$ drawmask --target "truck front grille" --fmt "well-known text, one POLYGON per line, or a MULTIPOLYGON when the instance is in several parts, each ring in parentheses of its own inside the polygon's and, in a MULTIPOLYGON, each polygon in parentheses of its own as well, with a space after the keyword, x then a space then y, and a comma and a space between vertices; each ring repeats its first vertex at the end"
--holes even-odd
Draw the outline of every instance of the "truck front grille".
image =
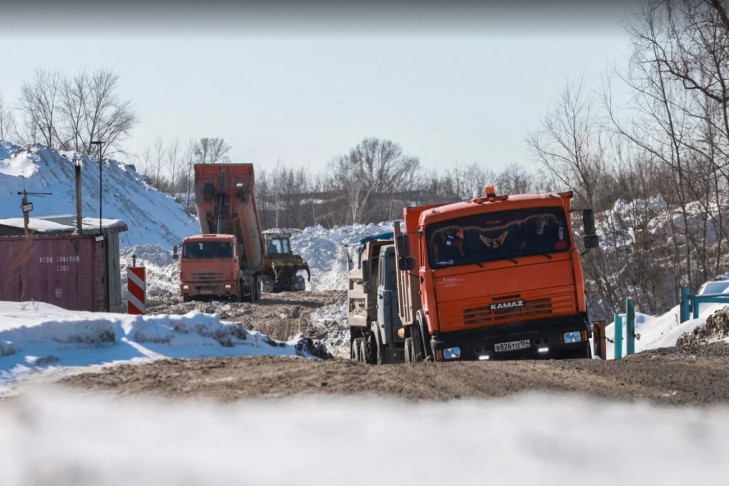
MULTIPOLYGON (((533 299, 524 301, 524 305, 516 307, 508 307, 500 309, 492 309, 491 304, 483 306, 463 309, 463 319, 466 326, 473 325, 498 323, 504 321, 510 321, 523 318, 530 318, 543 315, 549 315, 573 308, 572 296, 568 294, 558 296, 533 299)), ((493 304, 499 304, 496 300, 493 304)))
POLYGON ((223 278, 223 273, 207 272, 200 272, 191 274, 192 280, 199 281, 209 281, 222 280, 223 278))

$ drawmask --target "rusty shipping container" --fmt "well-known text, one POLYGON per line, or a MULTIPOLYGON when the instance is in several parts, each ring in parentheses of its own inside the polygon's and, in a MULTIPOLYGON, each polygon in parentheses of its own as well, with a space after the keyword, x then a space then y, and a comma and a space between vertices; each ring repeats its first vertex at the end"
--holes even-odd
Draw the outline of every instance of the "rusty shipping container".
POLYGON ((106 240, 97 242, 92 235, 0 237, 0 300, 9 301, 28 301, 33 300, 45 302, 70 310, 99 311, 107 310, 107 299, 105 291, 107 276, 105 261, 105 246, 106 240))

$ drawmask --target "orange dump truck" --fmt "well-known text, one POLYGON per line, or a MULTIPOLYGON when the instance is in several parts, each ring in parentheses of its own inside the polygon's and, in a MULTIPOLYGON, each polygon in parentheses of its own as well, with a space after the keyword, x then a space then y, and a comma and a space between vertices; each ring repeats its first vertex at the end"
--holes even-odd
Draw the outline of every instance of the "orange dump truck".
POLYGON ((195 194, 201 234, 187 237, 183 242, 180 263, 180 290, 183 300, 223 298, 241 301, 245 300, 253 302, 261 298, 261 277, 265 247, 256 203, 254 170, 252 164, 195 164, 195 194))
MULTIPOLYGON (((397 331, 402 343, 405 362, 456 360, 485 360, 527 358, 578 358, 591 356, 589 341, 590 334, 580 256, 572 230, 571 213, 571 192, 544 194, 496 195, 492 187, 487 187, 485 197, 452 204, 404 208, 404 228, 396 223, 394 230, 398 280, 397 284, 400 325, 397 331)), ((593 249, 598 243, 591 209, 583 212, 585 233, 584 246, 593 249)))

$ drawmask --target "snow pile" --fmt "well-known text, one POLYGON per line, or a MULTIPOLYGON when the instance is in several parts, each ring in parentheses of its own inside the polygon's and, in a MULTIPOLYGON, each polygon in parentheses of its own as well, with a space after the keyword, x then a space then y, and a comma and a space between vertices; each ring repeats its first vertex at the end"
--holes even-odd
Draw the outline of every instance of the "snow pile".
POLYGON ((316 310, 311 314, 310 319, 312 326, 306 331, 310 336, 324 344, 331 355, 343 358, 350 358, 350 336, 349 325, 347 319, 347 306, 346 302, 340 305, 331 305, 316 310))
POLYGON ((622 200, 616 201, 611 210, 605 212, 602 218, 598 218, 597 227, 598 233, 601 237, 601 247, 608 250, 617 249, 625 249, 633 244, 636 239, 635 227, 641 220, 646 222, 645 227, 656 241, 662 241, 669 245, 673 244, 674 238, 679 238, 677 244, 684 244, 687 224, 689 231, 701 236, 709 246, 718 243, 718 237, 711 224, 706 225, 704 219, 707 209, 714 215, 721 213, 724 218, 729 217, 726 204, 719 206, 715 203, 706 204, 699 201, 688 202, 686 206, 687 219, 685 223, 680 208, 668 209, 668 204, 661 198, 651 198, 647 200, 637 199, 629 202, 622 200))
POLYGON ((13 150, 13 145, 7 142, 0 140, 0 167, 4 166, 9 165, 9 160, 5 160, 11 158, 11 154, 13 150))
MULTIPOLYGON (((196 219, 184 212, 182 206, 169 196, 158 191, 147 184, 144 177, 137 173, 132 166, 116 161, 105 161, 102 170, 103 192, 103 217, 111 219, 119 219, 128 224, 128 231, 120 233, 120 247, 126 247, 141 244, 159 244, 170 248, 175 244, 179 244, 185 236, 199 232, 199 226, 196 219)), ((74 152, 59 152, 38 145, 22 149, 5 143, 0 154, 0 178, 3 190, 0 194, 0 218, 21 218, 19 191, 52 193, 46 196, 29 196, 34 208, 31 217, 76 213, 74 152)), ((82 210, 85 217, 99 216, 99 164, 95 158, 82 154, 82 210)))
POLYGON ((583 398, 531 394, 490 401, 451 401, 447 403, 410 403, 392 400, 346 400, 323 397, 278 401, 242 401, 224 405, 209 403, 76 394, 47 390, 18 397, 0 410, 3 432, 0 437, 2 484, 6 486, 53 484, 72 484, 80 486, 290 484, 302 485, 341 484, 372 485, 374 473, 362 473, 362 457, 377 468, 377 474, 391 484, 479 484, 488 483, 558 485, 660 484, 666 486, 693 484, 722 484, 726 479, 726 457, 729 452, 729 409, 694 410, 650 407, 644 404, 617 404, 583 398))
POLYGON ((393 231, 392 222, 380 222, 382 223, 363 225, 359 224, 326 229, 319 225, 301 230, 284 230, 292 233, 291 244, 293 252, 302 256, 309 264, 311 272, 311 283, 307 285, 307 290, 347 290, 347 274, 349 267, 349 261, 356 262, 356 248, 362 238, 393 231))
POLYGON ((145 276, 148 296, 163 296, 180 295, 179 278, 179 260, 174 259, 172 251, 160 245, 145 244, 120 249, 120 266, 123 292, 126 296, 127 284, 127 268, 133 266, 134 262, 133 256, 136 256, 136 265, 145 267, 145 276))
POLYGON ((32 374, 68 367, 89 366, 142 359, 171 358, 195 358, 217 356, 280 355, 311 357, 306 349, 296 350, 297 338, 285 344, 276 342, 265 335, 254 331, 249 331, 237 324, 222 321, 219 314, 205 314, 195 311, 182 315, 135 316, 123 314, 70 311, 45 303, 31 302, 0 302, 0 315, 4 316, 0 324, 0 395, 7 394, 12 386, 32 374))

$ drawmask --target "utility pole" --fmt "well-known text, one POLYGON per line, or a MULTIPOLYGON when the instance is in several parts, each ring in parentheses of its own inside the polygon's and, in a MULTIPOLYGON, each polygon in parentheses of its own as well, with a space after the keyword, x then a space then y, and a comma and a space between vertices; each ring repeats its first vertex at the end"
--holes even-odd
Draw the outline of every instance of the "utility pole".
POLYGON ((23 191, 22 193, 18 192, 19 196, 21 193, 23 196, 21 203, 21 207, 23 215, 24 223, 24 231, 26 236, 30 235, 29 234, 29 212, 32 211, 33 207, 32 203, 29 203, 27 197, 27 192, 23 191))
POLYGON ((28 192, 24 190, 21 192, 16 193, 23 196, 21 203, 21 207, 23 215, 24 223, 24 231, 26 236, 30 235, 29 234, 29 214, 33 209, 33 203, 29 202, 27 196, 30 195, 37 195, 39 196, 50 195, 53 193, 28 192))
POLYGON ((75 154, 74 159, 75 171, 76 193, 76 210, 77 228, 78 234, 83 234, 82 221, 82 212, 81 189, 81 170, 82 160, 80 154, 75 154))
POLYGON ((90 145, 97 145, 99 153, 98 161, 99 165, 99 183, 100 187, 99 192, 99 230, 100 234, 103 234, 102 227, 102 218, 103 196, 103 188, 102 169, 103 165, 102 160, 102 145, 106 142, 99 140, 94 140, 90 141, 90 145))

